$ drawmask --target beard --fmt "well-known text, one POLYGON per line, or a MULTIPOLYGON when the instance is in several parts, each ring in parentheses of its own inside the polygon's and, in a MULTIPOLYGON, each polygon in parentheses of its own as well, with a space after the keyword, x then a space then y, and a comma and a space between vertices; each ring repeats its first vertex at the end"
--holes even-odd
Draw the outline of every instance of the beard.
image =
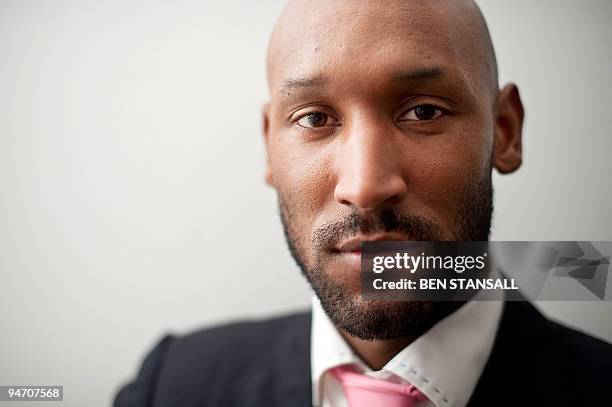
POLYGON ((466 187, 456 205, 456 220, 449 230, 445 230, 434 221, 420 216, 399 214, 393 207, 384 207, 374 215, 364 216, 355 210, 338 221, 326 224, 314 230, 312 238, 313 258, 310 266, 306 266, 306 251, 299 239, 299 231, 294 222, 293 209, 279 192, 278 198, 281 218, 285 235, 291 254, 319 299, 323 309, 336 326, 350 335, 365 340, 385 340, 406 337, 419 337, 438 322, 462 306, 466 302, 456 301, 391 301, 367 300, 351 291, 347 285, 333 279, 328 275, 330 249, 344 240, 357 234, 388 233, 396 232, 415 241, 487 241, 489 237, 493 207, 493 190, 490 170, 481 181, 466 187))

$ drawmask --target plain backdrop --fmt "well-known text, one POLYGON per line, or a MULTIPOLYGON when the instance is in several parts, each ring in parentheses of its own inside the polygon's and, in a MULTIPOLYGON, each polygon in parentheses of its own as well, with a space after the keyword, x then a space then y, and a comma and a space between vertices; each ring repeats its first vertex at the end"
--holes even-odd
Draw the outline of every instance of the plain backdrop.
MULTIPOLYGON (((261 134, 261 108, 267 97, 264 63, 267 38, 283 3, 279 1, 252 1, 0 0, 0 385, 63 385, 65 394, 62 406, 108 406, 119 385, 135 374, 143 356, 165 331, 181 333, 232 319, 273 315, 308 306, 310 293, 288 253, 279 222, 274 192, 263 183, 264 152, 261 134)), ((512 80, 519 84, 527 112, 524 135, 525 162, 518 174, 495 177, 494 240, 612 240, 612 161, 612 103, 612 3, 608 0, 569 1, 549 0, 481 1, 497 49, 502 84, 512 80)), ((600 302, 539 304, 548 315, 612 341, 612 304, 600 302)))

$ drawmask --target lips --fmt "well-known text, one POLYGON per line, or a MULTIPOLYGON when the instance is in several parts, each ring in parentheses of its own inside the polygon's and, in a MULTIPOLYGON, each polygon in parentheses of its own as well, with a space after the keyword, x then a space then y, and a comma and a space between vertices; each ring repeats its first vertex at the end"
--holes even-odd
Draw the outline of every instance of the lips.
POLYGON ((367 241, 394 241, 409 240, 407 237, 399 234, 379 234, 375 235, 358 235, 351 238, 343 241, 332 250, 337 253, 348 254, 361 254, 361 243, 367 241))

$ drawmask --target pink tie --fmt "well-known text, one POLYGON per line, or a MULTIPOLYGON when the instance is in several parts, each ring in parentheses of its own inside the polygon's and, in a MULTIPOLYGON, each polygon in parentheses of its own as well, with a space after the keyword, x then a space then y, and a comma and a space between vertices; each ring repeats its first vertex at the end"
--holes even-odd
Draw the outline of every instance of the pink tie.
POLYGON ((401 384, 370 378, 353 370, 348 366, 341 366, 331 369, 331 373, 339 380, 343 387, 346 398, 350 407, 412 407, 417 406, 419 402, 427 400, 426 396, 414 386, 410 384, 401 384))

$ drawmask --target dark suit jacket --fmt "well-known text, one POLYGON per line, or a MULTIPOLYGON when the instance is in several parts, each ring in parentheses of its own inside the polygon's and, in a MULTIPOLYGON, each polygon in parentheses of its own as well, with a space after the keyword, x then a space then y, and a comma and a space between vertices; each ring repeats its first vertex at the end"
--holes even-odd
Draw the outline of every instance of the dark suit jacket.
MULTIPOLYGON (((208 329, 178 338, 169 335, 162 339, 146 358, 137 378, 118 393, 114 407, 181 407, 226 406, 311 407, 310 346, 310 312, 258 322, 244 322, 208 329)), ((528 302, 507 302, 494 347, 468 407, 518 406, 612 406, 612 345, 547 320, 528 302)))

